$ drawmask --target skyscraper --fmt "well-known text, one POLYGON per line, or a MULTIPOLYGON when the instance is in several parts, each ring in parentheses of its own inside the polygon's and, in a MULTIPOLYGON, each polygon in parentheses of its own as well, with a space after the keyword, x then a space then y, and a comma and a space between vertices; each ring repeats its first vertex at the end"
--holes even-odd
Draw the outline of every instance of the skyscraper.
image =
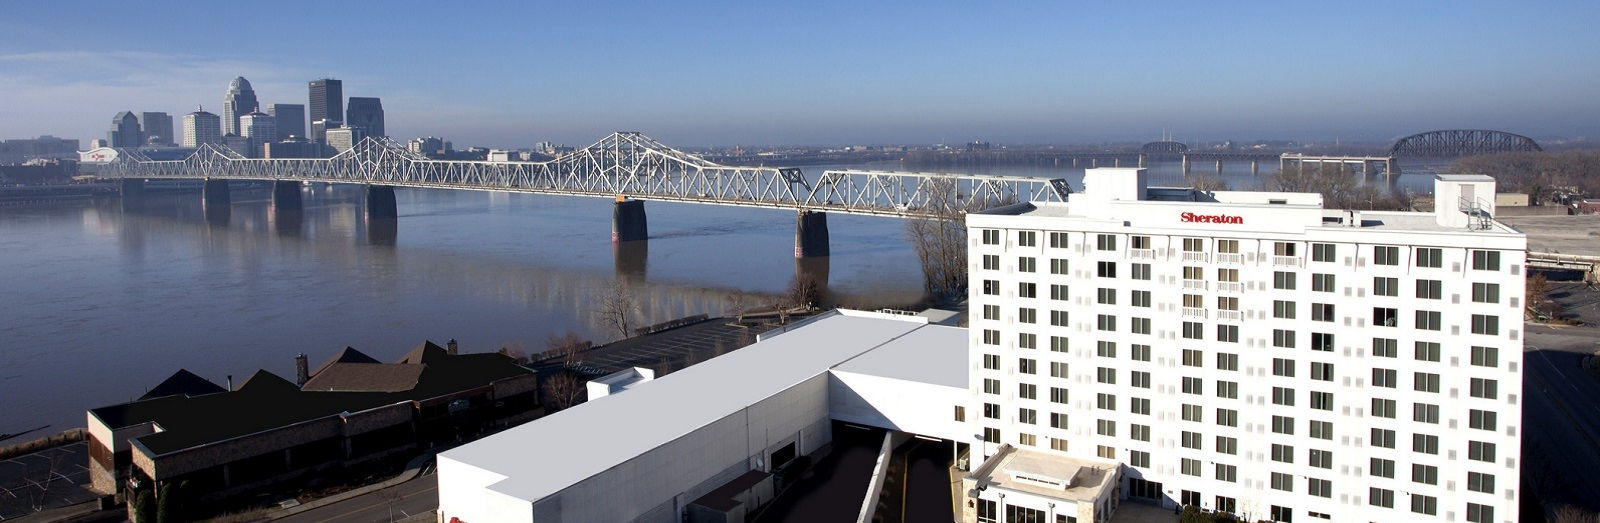
POLYGON ((362 127, 366 129, 366 135, 378 137, 385 136, 384 123, 384 114, 380 99, 373 97, 350 97, 348 101, 347 117, 345 121, 347 126, 362 127))
POLYGON ((247 80, 242 77, 236 77, 230 83, 224 99, 222 119, 222 128, 223 134, 240 134, 239 117, 257 110, 258 102, 255 93, 247 80))
POLYGON ((301 104, 271 104, 268 109, 268 114, 274 117, 277 130, 277 140, 284 140, 291 136, 306 137, 306 106, 301 104))
POLYGON ((221 125, 221 120, 218 115, 201 110, 187 114, 183 117, 184 127, 184 134, 181 145, 185 147, 197 147, 202 144, 213 143, 220 143, 222 138, 221 125))
MULTIPOLYGON (((309 85, 309 118, 312 123, 323 120, 344 122, 342 80, 324 78, 311 81, 309 85)), ((316 141, 322 142, 323 136, 317 135, 311 138, 316 141)))
POLYGON ((110 147, 136 147, 141 145, 140 141, 141 132, 138 118, 130 111, 124 111, 116 114, 113 119, 107 137, 110 147))
POLYGON ((173 145, 177 138, 174 134, 174 129, 172 117, 164 112, 143 112, 140 117, 140 121, 143 132, 141 143, 152 145, 173 145))
POLYGON ((264 157, 264 145, 276 140, 277 132, 274 117, 260 112, 253 112, 240 117, 241 136, 249 140, 249 157, 264 157))

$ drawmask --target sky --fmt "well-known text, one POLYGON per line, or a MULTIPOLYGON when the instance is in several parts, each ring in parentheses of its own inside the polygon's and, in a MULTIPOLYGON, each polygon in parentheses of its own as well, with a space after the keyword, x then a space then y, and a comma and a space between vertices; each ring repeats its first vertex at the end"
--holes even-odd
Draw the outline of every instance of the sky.
POLYGON ((1600 136, 1600 2, 1060 2, 357 2, 109 2, 74 4, 26 0, 0 0, 0 139, 52 135, 87 140, 104 137, 117 111, 164 111, 177 117, 202 106, 217 114, 230 79, 244 75, 262 103, 307 103, 307 81, 323 77, 343 79, 345 95, 381 97, 391 137, 440 136, 461 146, 526 147, 543 140, 582 147, 613 131, 636 130, 678 146, 905 144, 987 141, 1013 144, 1139 142, 1170 136, 1186 142, 1260 139, 1382 141, 1435 129, 1492 128, 1540 138, 1600 136))

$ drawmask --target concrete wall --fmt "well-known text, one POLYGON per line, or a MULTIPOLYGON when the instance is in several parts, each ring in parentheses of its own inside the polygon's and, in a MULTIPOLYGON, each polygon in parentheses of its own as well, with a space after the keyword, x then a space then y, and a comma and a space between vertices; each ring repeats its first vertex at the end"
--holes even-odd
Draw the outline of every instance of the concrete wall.
POLYGON ((942 386, 834 370, 829 372, 828 404, 832 419, 893 430, 957 441, 970 441, 972 432, 966 423, 954 421, 955 406, 970 404, 971 396, 967 389, 942 386))
POLYGON ((440 503, 439 516, 441 521, 447 522, 454 517, 469 522, 532 522, 534 514, 532 506, 528 503, 491 490, 488 486, 503 480, 503 476, 452 460, 446 455, 439 455, 437 463, 439 476, 450 481, 439 481, 438 490, 440 503))

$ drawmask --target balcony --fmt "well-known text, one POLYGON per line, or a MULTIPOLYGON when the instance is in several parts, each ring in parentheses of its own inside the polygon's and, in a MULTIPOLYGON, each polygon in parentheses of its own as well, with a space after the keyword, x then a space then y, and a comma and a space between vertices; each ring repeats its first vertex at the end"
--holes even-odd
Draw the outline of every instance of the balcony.
POLYGON ((1275 256, 1273 258, 1273 265, 1277 267, 1298 267, 1302 265, 1300 256, 1275 256))
POLYGON ((1189 262, 1203 262, 1207 261, 1206 252, 1183 251, 1182 254, 1182 261, 1189 262))
POLYGON ((1217 290, 1220 292, 1237 293, 1241 293, 1245 290, 1243 284, 1238 282, 1230 282, 1225 281, 1221 282, 1217 282, 1217 290))
POLYGON ((1207 317, 1206 310, 1207 309, 1194 307, 1182 307, 1182 317, 1189 318, 1196 318, 1203 319, 1207 317))
POLYGON ((1233 310, 1219 310, 1217 313, 1217 319, 1227 321, 1243 321, 1243 314, 1241 311, 1233 310))
POLYGON ((1183 289, 1207 290, 1207 282, 1203 280, 1191 280, 1187 279, 1183 281, 1183 289))
POLYGON ((1216 256, 1218 263, 1237 264, 1244 264, 1244 255, 1237 253, 1218 253, 1216 256))

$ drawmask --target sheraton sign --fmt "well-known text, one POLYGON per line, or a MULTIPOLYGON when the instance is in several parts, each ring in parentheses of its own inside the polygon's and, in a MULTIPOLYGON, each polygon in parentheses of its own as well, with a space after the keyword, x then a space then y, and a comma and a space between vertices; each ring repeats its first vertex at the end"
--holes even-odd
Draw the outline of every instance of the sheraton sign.
POLYGON ((1241 216, 1233 215, 1206 215, 1183 212, 1180 216, 1180 221, 1186 223, 1207 223, 1230 224, 1242 224, 1243 220, 1241 216))

